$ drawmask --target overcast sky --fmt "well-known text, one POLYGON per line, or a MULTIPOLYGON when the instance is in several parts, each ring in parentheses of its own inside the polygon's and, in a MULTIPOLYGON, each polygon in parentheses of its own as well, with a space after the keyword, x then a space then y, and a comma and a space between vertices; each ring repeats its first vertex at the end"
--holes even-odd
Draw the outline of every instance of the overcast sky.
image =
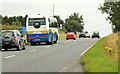
POLYGON ((94 31, 99 31, 101 35, 101 36, 105 36, 110 34, 112 33, 111 26, 106 19, 107 15, 105 14, 101 14, 100 10, 98 10, 99 5, 104 3, 104 1, 100 0, 1 0, 0 5, 0 9, 3 9, 1 10, 0 10, 0 14, 2 14, 2 16, 6 16, 4 15, 11 16, 18 16, 20 15, 25 16, 26 14, 30 16, 40 14, 51 16, 52 16, 53 11, 52 6, 54 3, 55 7, 55 15, 59 15, 63 20, 67 18, 69 18, 67 17, 75 12, 81 14, 79 15, 83 15, 83 17, 85 25, 85 31, 87 30, 90 34, 94 31))

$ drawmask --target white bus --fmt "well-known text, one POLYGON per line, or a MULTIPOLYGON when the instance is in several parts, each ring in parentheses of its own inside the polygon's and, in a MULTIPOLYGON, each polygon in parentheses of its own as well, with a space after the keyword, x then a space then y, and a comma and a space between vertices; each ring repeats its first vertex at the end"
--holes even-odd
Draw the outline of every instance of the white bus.
POLYGON ((45 16, 37 15, 39 16, 31 17, 27 17, 26 25, 27 37, 27 42, 30 42, 31 45, 34 45, 36 43, 45 42, 49 44, 57 43, 58 39, 58 33, 59 35, 58 30, 58 26, 56 18, 45 16))

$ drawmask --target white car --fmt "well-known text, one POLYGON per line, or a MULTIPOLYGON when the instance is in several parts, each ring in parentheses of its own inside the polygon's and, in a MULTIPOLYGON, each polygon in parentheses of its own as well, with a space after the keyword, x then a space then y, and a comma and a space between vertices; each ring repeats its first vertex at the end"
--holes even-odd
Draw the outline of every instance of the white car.
POLYGON ((86 38, 90 38, 90 34, 86 34, 86 38))

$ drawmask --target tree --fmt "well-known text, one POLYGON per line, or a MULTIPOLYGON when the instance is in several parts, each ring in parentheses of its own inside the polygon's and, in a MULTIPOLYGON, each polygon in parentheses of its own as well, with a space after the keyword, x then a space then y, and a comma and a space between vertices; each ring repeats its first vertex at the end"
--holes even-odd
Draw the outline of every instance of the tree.
POLYGON ((17 21, 19 20, 17 19, 10 24, 12 25, 21 26, 21 22, 17 21))
POLYGON ((6 16, 2 18, 2 24, 4 25, 8 23, 8 17, 6 16))
POLYGON ((61 16, 54 16, 54 18, 56 18, 58 22, 58 24, 59 28, 61 23, 63 25, 62 28, 63 29, 58 29, 64 32, 67 32, 65 26, 64 25, 64 21, 59 17, 61 16))
POLYGON ((54 18, 56 18, 59 25, 64 23, 62 19, 61 20, 60 16, 54 16, 54 18))
POLYGON ((15 25, 16 25, 16 23, 14 21, 10 24, 15 25))
POLYGON ((82 32, 84 28, 84 23, 82 15, 79 17, 79 13, 74 13, 73 15, 69 16, 70 17, 65 20, 65 24, 64 24, 66 29, 67 29, 68 32, 74 32, 76 35, 76 32, 82 32))
POLYGON ((25 26, 25 20, 23 16, 18 16, 17 18, 20 23, 21 21, 21 25, 24 26, 25 26))
POLYGON ((102 14, 106 14, 104 13, 108 14, 110 15, 106 18, 106 20, 110 20, 110 22, 108 23, 112 24, 112 28, 113 32, 117 32, 120 31, 120 2, 105 2, 102 6, 101 4, 99 8, 98 8, 101 12, 102 14))
POLYGON ((0 24, 2 24, 2 15, 0 15, 0 24))

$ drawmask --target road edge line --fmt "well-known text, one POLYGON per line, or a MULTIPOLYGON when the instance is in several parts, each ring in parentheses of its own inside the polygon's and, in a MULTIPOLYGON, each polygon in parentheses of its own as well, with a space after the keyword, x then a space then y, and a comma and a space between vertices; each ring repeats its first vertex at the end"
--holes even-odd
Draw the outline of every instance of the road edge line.
POLYGON ((93 44, 84 51, 83 51, 79 57, 83 56, 90 48, 94 46, 97 42, 96 42, 93 44))
MULTIPOLYGON (((94 46, 97 42, 94 42, 93 44, 84 51, 83 51, 79 57, 80 57, 86 53, 90 48, 94 46)), ((60 71, 58 72, 64 72, 64 70, 68 68, 71 64, 69 64, 60 71)))

